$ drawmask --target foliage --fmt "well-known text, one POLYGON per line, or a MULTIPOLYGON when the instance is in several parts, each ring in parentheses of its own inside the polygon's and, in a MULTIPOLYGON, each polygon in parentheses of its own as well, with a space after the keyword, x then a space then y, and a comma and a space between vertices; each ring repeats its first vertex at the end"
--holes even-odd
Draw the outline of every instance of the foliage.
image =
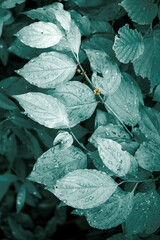
MULTIPOLYGON (((160 154, 160 77, 160 27, 159 23, 160 13, 159 1, 149 0, 93 0, 38 1, 12 0, 0 0, 0 69, 1 73, 0 90, 0 199, 0 232, 4 239, 25 240, 29 238, 34 240, 53 239, 59 239, 60 225, 64 225, 67 219, 75 219, 74 223, 80 228, 87 231, 87 235, 80 239, 107 239, 120 240, 158 239, 158 230, 160 226, 160 197, 159 192, 160 154)), ((72 239, 78 239, 73 234, 72 239)))

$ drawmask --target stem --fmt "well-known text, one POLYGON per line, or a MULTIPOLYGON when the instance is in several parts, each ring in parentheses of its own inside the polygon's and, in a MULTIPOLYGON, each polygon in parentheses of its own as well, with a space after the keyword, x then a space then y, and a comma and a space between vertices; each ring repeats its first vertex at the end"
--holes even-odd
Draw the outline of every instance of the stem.
POLYGON ((78 144, 86 151, 89 153, 91 153, 91 151, 90 151, 81 143, 79 141, 76 137, 72 131, 70 127, 68 127, 70 133, 78 144))
MULTIPOLYGON (((98 95, 101 101, 113 114, 119 121, 121 124, 131 137, 132 139, 133 137, 133 135, 128 129, 119 117, 108 105, 103 99, 101 96, 102 95, 98 95)), ((74 56, 77 61, 78 64, 81 70, 84 74, 85 79, 88 81, 93 88, 94 89, 96 88, 92 83, 91 81, 85 72, 78 58, 78 56, 77 58, 73 52, 73 54, 74 56)))

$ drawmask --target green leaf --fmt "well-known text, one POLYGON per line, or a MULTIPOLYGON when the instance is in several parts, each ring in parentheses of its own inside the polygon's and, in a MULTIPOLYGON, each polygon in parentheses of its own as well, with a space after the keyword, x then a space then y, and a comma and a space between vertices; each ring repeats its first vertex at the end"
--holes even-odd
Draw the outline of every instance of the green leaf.
MULTIPOLYGON (((111 235, 113 236, 106 239, 108 240, 128 240, 128 235, 127 235, 123 233, 117 233, 119 234, 111 235)), ((142 239, 137 236, 132 236, 133 238, 131 239, 136 240, 140 240, 142 239)))
POLYGON ((160 112, 155 109, 144 106, 142 107, 141 108, 141 121, 139 123, 139 128, 144 135, 146 140, 153 141, 157 144, 158 143, 160 143, 160 112))
POLYGON ((120 144, 110 139, 100 138, 98 138, 97 141, 99 154, 103 162, 109 170, 111 170, 115 175, 120 177, 124 176, 130 172, 131 164, 131 162, 135 161, 132 155, 131 155, 127 152, 122 150, 122 148, 120 144))
POLYGON ((95 129, 99 127, 100 126, 106 125, 108 122, 108 116, 107 112, 105 112, 99 109, 96 110, 95 123, 95 129))
POLYGON ((76 65, 72 58, 69 57, 65 54, 60 53, 51 51, 53 52, 39 54, 41 55, 37 56, 39 57, 34 58, 24 65, 24 67, 19 70, 16 71, 19 75, 23 76, 28 82, 42 88, 53 88, 57 85, 65 81, 68 81, 73 78, 74 75, 76 70, 76 65))
POLYGON ((57 20, 66 31, 69 31, 71 22, 71 17, 69 12, 64 10, 63 8, 63 4, 59 3, 55 3, 53 6, 52 4, 53 8, 52 8, 54 13, 57 20))
POLYGON ((33 92, 26 93, 28 94, 15 95, 14 98, 19 101, 20 105, 25 109, 25 113, 31 118, 41 124, 49 128, 67 128, 68 124, 68 118, 65 106, 57 99, 45 94, 41 93, 33 92))
POLYGON ((17 33, 16 34, 20 41, 27 45, 31 47, 40 48, 47 48, 56 45, 60 40, 63 36, 63 34, 59 28, 54 24, 49 22, 44 22, 41 21, 30 24, 30 25, 23 28, 17 33))
POLYGON ((1 182, 5 182, 9 183, 16 182, 18 180, 17 176, 8 172, 7 172, 3 174, 0 174, 0 180, 1 182))
POLYGON ((5 95, 1 93, 0 94, 0 108, 2 108, 8 110, 12 110, 17 109, 17 108, 16 104, 12 101, 5 95))
POLYGON ((68 148, 60 149, 59 146, 55 146, 47 151, 47 152, 43 153, 41 157, 38 158, 37 162, 36 162, 32 171, 28 179, 45 185, 48 187, 52 187, 56 182, 57 179, 61 178, 67 174, 67 173, 75 170, 81 168, 86 168, 87 161, 86 156, 80 149, 73 146, 71 146, 68 148))
POLYGON ((154 0, 124 0, 121 2, 121 6, 124 7, 124 8, 128 14, 128 15, 132 20, 133 21, 139 24, 145 25, 146 24, 151 24, 154 18, 156 17, 157 13, 157 4, 154 4, 154 0))
POLYGON ((54 147, 56 145, 58 145, 60 149, 62 149, 70 147, 73 143, 74 140, 73 139, 72 135, 70 134, 66 131, 59 131, 58 135, 56 137, 53 142, 54 147))
POLYGON ((94 228, 103 229, 109 229, 117 226, 121 224, 126 220, 132 209, 133 205, 133 196, 134 198, 133 192, 129 193, 123 191, 119 189, 119 190, 114 193, 113 194, 106 202, 99 206, 90 210, 84 211, 84 214, 90 226, 94 228))
POLYGON ((133 62, 134 69, 137 76, 139 76, 139 75, 144 78, 148 77, 147 78, 151 81, 151 90, 158 84, 160 83, 159 77, 160 73, 160 67, 159 69, 160 59, 160 30, 154 30, 153 32, 145 36, 144 41, 144 51, 142 55, 137 59, 133 62))
POLYGON ((90 142, 96 147, 98 147, 97 140, 98 142, 98 138, 103 138, 110 139, 116 141, 120 143, 125 140, 128 139, 129 141, 130 137, 121 125, 114 125, 110 123, 103 126, 99 126, 94 132, 90 138, 87 140, 90 142))
POLYGON ((106 102, 109 106, 118 116, 124 123, 130 126, 134 126, 140 121, 139 104, 140 100, 141 102, 142 93, 141 95, 140 89, 136 83, 130 75, 126 73, 122 73, 122 77, 120 86, 119 87, 116 92, 114 92, 110 97, 109 95, 106 101, 106 102))
POLYGON ((160 163, 159 158, 160 160, 160 153, 159 146, 158 144, 154 144, 151 140, 150 142, 143 142, 140 146, 138 150, 136 151, 135 156, 136 159, 138 163, 142 168, 152 172, 153 171, 160 171, 160 163))
POLYGON ((68 116, 69 122, 69 126, 72 127, 85 120, 91 117, 97 105, 96 99, 93 93, 90 88, 86 85, 80 82, 76 81, 69 81, 71 82, 64 83, 58 86, 57 86, 55 90, 49 90, 48 93, 55 97, 65 105, 68 116))
POLYGON ((69 48, 70 46, 71 51, 73 51, 78 56, 80 46, 81 42, 81 34, 79 29, 74 20, 71 20, 70 28, 68 32, 67 33, 67 41, 69 48))
POLYGON ((126 222, 126 229, 129 234, 135 234, 142 233, 151 234, 157 230, 159 228, 160 224, 160 197, 158 193, 154 190, 152 190, 146 193, 137 193, 134 199, 134 205, 130 214, 126 222))
POLYGON ((4 66, 6 66, 8 61, 8 51, 6 41, 5 41, 2 39, 0 39, 0 60, 4 66))
POLYGON ((91 170, 85 169, 83 170, 76 170, 67 174, 66 176, 56 182, 55 188, 46 188, 50 191, 56 195, 60 200, 64 202, 68 205, 73 207, 76 208, 84 209, 91 208, 98 206, 103 203, 108 199, 109 199, 117 187, 117 183, 108 175, 103 172, 102 172, 95 170, 91 170))
POLYGON ((6 7, 8 9, 13 8, 17 5, 15 4, 21 4, 25 2, 27 0, 6 0, 2 1, 2 3, 0 5, 0 7, 5 9, 6 7))
POLYGON ((130 29, 128 24, 126 24, 126 25, 119 29, 118 34, 119 34, 119 38, 116 34, 113 47, 113 51, 114 50, 119 61, 123 63, 127 63, 130 61, 132 62, 139 57, 143 53, 144 49, 144 45, 142 36, 136 29, 134 30, 130 29))
POLYGON ((26 199, 26 188, 24 184, 20 187, 20 188, 17 194, 16 205, 17 213, 19 213, 22 209, 25 203, 26 199))
POLYGON ((155 101, 160 102, 160 83, 156 88, 154 92, 153 101, 155 101))

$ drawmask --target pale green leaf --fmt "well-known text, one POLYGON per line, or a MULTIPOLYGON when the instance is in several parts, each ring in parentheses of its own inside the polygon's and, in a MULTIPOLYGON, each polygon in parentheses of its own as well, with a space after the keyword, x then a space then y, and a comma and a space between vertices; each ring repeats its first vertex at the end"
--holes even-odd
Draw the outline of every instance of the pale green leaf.
POLYGON ((25 2, 27 0, 6 0, 2 1, 2 3, 0 5, 1 8, 7 8, 8 9, 13 8, 17 5, 15 4, 21 4, 25 2))
POLYGON ((73 207, 76 208, 84 209, 91 208, 98 206, 103 203, 108 199, 111 197, 111 196, 115 191, 117 187, 117 183, 108 175, 103 172, 102 172, 95 170, 91 170, 85 169, 83 170, 76 170, 67 174, 66 176, 59 180, 57 180, 56 184, 54 189, 50 188, 48 190, 55 194, 60 200, 64 202, 68 205, 73 207))
POLYGON ((73 78, 74 75, 76 70, 76 65, 72 58, 68 57, 66 54, 58 53, 60 52, 55 52, 51 51, 53 52, 43 53, 38 56, 38 57, 34 58, 24 65, 24 67, 19 70, 16 71, 19 75, 23 76, 28 82, 42 88, 53 88, 57 85, 61 83, 61 82, 68 81, 73 78))
POLYGON ((16 203, 16 208, 18 214, 22 209, 25 203, 26 199, 26 188, 24 184, 20 187, 20 188, 17 194, 16 203))
POLYGON ((31 47, 40 48, 47 48, 55 45, 60 41, 63 36, 63 34, 59 28, 54 24, 49 22, 44 22, 41 21, 30 24, 30 25, 23 28, 17 33, 16 34, 20 41, 27 45, 31 47))
POLYGON ((111 170, 115 175, 120 177, 124 176, 129 173, 133 156, 131 155, 127 152, 122 150, 122 148, 120 144, 110 139, 100 138, 98 138, 97 141, 99 154, 103 162, 109 170, 111 170))
POLYGON ((108 122, 108 116, 107 112, 105 112, 99 109, 96 110, 95 123, 95 129, 99 127, 100 126, 106 125, 108 122))
POLYGON ((55 97, 65 105, 68 116, 69 122, 69 126, 72 127, 85 120, 91 117, 97 105, 97 103, 94 94, 90 88, 86 85, 80 82, 76 81, 69 81, 71 82, 64 83, 58 86, 57 86, 55 90, 49 90, 48 93, 55 97))
POLYGON ((160 154, 159 145, 154 143, 150 141, 151 142, 143 142, 140 146, 138 150, 136 151, 135 156, 135 157, 137 161, 140 166, 141 167, 149 171, 160 171, 160 154))
POLYGON ((63 149, 59 149, 59 146, 55 146, 44 153, 38 159, 34 166, 34 167, 28 179, 32 181, 40 183, 46 185, 47 187, 51 187, 55 184, 57 179, 61 178, 67 174, 67 173, 75 170, 81 168, 86 168, 87 160, 86 156, 80 149, 73 146, 71 146, 68 148, 63 149))
POLYGON ((134 199, 134 205, 130 214, 126 222, 126 229, 129 234, 133 234, 142 233, 151 234, 157 230, 159 228, 160 224, 160 197, 158 193, 154 190, 152 190, 146 193, 137 193, 134 199))
POLYGON ((151 141, 151 140, 155 142, 156 143, 160 143, 160 113, 156 109, 147 107, 145 106, 146 107, 141 107, 141 121, 139 123, 139 128, 144 135, 145 139, 151 141))
POLYGON ((160 30, 154 30, 153 32, 145 36, 144 41, 144 51, 142 55, 137 59, 133 62, 133 64, 135 72, 139 77, 139 75, 144 78, 148 77, 147 78, 151 81, 151 90, 158 84, 160 83, 159 77, 160 73, 160 67, 159 69, 160 61, 160 30))
POLYGON ((62 149, 70 147, 73 143, 74 140, 73 139, 72 135, 70 134, 66 131, 59 131, 55 139, 54 138, 53 144, 54 146, 57 145, 62 149))
POLYGON ((39 123, 49 128, 67 128, 68 124, 68 117, 67 115, 65 106, 57 99, 45 94, 36 92, 30 92, 30 93, 18 95, 15 95, 14 98, 18 100, 20 104, 24 109, 28 116, 39 123))
POLYGON ((116 34, 114 43, 113 47, 113 51, 114 50, 119 61, 123 63, 127 63, 130 61, 132 62, 139 57, 143 53, 144 49, 144 45, 142 35, 136 29, 134 30, 130 29, 128 24, 126 24, 126 25, 121 28, 120 28, 118 32, 119 36, 117 35, 116 34))
POLYGON ((130 126, 134 126, 135 125, 140 121, 139 104, 142 98, 142 93, 141 95, 140 89, 137 84, 130 75, 126 73, 122 73, 122 77, 120 86, 119 87, 116 92, 115 91, 112 95, 107 98, 106 102, 109 106, 117 115, 124 123, 130 126))
POLYGON ((121 224, 126 220, 132 209, 133 203, 133 199, 134 195, 133 192, 129 193, 125 192, 120 189, 116 189, 119 190, 115 192, 106 202, 99 206, 90 210, 84 211, 84 214, 90 226, 94 228, 103 229, 109 229, 117 226, 121 224))
POLYGON ((79 29, 74 20, 71 20, 70 27, 69 31, 67 33, 67 37, 66 37, 68 45, 71 51, 75 53, 78 56, 80 46, 81 42, 81 33, 79 29))
POLYGON ((121 6, 125 9, 128 14, 128 15, 132 20, 133 21, 143 25, 147 24, 151 24, 153 20, 157 14, 157 4, 154 3, 154 0, 124 0, 121 2, 121 6))

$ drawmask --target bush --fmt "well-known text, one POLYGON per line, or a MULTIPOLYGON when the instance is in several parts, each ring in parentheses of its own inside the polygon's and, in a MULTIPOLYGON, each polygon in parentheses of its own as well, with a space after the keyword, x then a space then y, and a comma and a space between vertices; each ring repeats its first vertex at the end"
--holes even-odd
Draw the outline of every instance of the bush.
POLYGON ((138 240, 142 239, 153 240, 160 239, 158 235, 160 224, 160 198, 159 194, 160 152, 159 148, 160 144, 160 54, 159 1, 147 0, 105 0, 68 0, 56 2, 50 1, 0 0, 0 58, 1 62, 0 101, 0 163, 0 227, 1 239, 31 240, 56 239, 74 240, 83 239, 138 240))

